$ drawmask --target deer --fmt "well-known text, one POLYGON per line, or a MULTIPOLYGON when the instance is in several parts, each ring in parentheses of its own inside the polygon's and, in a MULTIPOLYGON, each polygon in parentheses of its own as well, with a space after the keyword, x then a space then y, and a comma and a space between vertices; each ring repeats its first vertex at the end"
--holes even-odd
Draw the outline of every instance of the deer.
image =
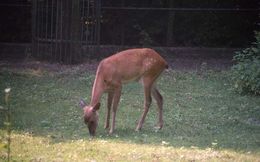
POLYGON ((110 120, 110 113, 112 107, 112 121, 111 126, 109 132, 110 136, 114 132, 115 128, 116 113, 117 111, 122 89, 122 85, 130 82, 137 81, 141 82, 144 90, 144 109, 140 119, 135 130, 138 131, 142 128, 145 118, 149 110, 152 101, 152 97, 156 100, 158 108, 158 123, 156 127, 157 129, 161 129, 163 126, 163 98, 156 86, 156 81, 160 75, 164 70, 168 68, 168 64, 155 50, 148 48, 139 48, 135 49, 131 49, 125 50, 110 56, 104 59, 99 63, 96 73, 95 78, 92 89, 91 100, 88 106, 85 101, 81 99, 79 104, 83 110, 84 116, 83 114, 84 121, 88 128, 90 136, 95 136, 99 118, 98 111, 100 108, 100 101, 103 93, 107 93, 107 109, 105 123, 104 128, 109 130, 110 120))

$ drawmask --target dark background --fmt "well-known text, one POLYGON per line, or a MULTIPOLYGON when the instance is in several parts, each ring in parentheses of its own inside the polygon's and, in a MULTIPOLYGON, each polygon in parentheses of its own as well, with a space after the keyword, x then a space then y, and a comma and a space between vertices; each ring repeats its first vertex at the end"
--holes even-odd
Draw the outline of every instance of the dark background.
MULTIPOLYGON (((231 0, 227 1, 211 0, 206 1, 204 0, 171 0, 119 0, 103 0, 101 3, 101 17, 100 45, 120 45, 159 46, 180 46, 213 47, 247 47, 254 39, 254 31, 259 29, 259 4, 257 0, 231 0), (168 10, 164 8, 174 8, 173 10, 168 10), (162 10, 158 10, 158 8, 163 8, 162 10)), ((0 3, 0 17, 1 21, 0 30, 0 42, 11 42, 20 43, 31 42, 32 16, 31 17, 32 4, 31 0, 2 0, 0 3)))

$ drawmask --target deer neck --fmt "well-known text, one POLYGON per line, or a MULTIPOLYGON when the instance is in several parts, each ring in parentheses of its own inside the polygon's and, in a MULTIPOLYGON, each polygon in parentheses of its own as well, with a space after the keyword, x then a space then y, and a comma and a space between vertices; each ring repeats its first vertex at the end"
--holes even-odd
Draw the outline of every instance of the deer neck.
POLYGON ((94 106, 95 105, 100 102, 102 95, 104 91, 104 83, 103 79, 100 75, 96 75, 96 76, 92 90, 92 93, 90 105, 94 106))

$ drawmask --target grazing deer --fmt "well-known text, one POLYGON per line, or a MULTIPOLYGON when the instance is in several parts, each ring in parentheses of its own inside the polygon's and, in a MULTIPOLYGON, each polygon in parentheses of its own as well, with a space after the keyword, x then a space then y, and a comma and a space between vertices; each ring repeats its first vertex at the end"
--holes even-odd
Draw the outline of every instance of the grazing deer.
POLYGON ((122 85, 123 84, 133 81, 140 81, 144 88, 144 110, 136 128, 136 131, 139 131, 142 127, 144 121, 149 109, 152 100, 151 95, 153 96, 157 103, 158 107, 158 116, 159 120, 158 125, 158 129, 161 129, 163 126, 163 113, 162 115, 163 98, 159 92, 156 87, 155 82, 164 69, 168 68, 167 62, 156 52, 151 49, 146 48, 142 49, 131 49, 120 52, 102 60, 99 65, 97 70, 92 92, 91 100, 90 105, 86 105, 86 103, 82 100, 80 101, 80 105, 83 109, 84 113, 84 119, 85 123, 88 127, 90 135, 95 136, 96 130, 98 123, 98 111, 100 107, 100 101, 102 94, 106 92, 108 93, 107 106, 107 111, 105 125, 105 129, 109 129, 110 117, 110 111, 112 105, 112 124, 110 129, 109 134, 113 134, 115 127, 115 121, 118 104, 120 100, 122 85))

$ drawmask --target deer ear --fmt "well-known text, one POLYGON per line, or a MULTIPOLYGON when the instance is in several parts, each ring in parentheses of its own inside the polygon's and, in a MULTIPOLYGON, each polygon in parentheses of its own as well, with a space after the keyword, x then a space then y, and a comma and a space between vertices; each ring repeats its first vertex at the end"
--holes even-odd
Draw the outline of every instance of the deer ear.
POLYGON ((94 112, 95 111, 99 110, 100 106, 100 102, 98 102, 93 108, 94 112))
POLYGON ((85 101, 82 99, 81 99, 79 103, 79 106, 82 108, 84 108, 86 105, 85 101))

